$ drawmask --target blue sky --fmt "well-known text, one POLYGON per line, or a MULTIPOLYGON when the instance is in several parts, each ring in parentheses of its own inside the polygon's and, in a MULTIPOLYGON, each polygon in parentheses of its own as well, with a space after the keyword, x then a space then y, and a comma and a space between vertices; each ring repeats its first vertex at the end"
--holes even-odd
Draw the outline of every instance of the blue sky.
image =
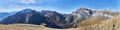
POLYGON ((18 11, 23 10, 21 9, 31 8, 35 10, 41 11, 42 10, 47 10, 56 11, 60 13, 71 13, 71 12, 76 10, 80 8, 80 7, 84 7, 96 9, 101 9, 110 8, 118 10, 120 7, 120 3, 119 5, 120 1, 120 0, 0 0, 0 12, 5 12, 18 11))

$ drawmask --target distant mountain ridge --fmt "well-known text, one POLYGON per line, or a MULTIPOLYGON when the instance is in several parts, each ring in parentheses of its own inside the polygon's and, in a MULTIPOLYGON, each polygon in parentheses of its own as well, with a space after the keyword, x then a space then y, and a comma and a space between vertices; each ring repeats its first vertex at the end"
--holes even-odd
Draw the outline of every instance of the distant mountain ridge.
POLYGON ((18 12, 15 14, 3 19, 0 23, 3 24, 13 24, 17 23, 28 24, 33 24, 40 25, 41 23, 45 23, 47 27, 58 28, 68 28, 79 27, 80 23, 85 20, 89 18, 101 17, 105 17, 103 18, 107 19, 111 18, 120 14, 119 12, 105 11, 106 12, 100 11, 96 11, 89 9, 85 8, 82 8, 78 9, 79 10, 73 12, 70 14, 64 14, 58 13, 55 11, 50 11, 44 10, 40 12, 30 9, 25 9, 19 12, 18 12), (115 15, 112 14, 117 14, 115 15))
POLYGON ((16 13, 17 12, 0 12, 0 21, 3 19, 16 13))

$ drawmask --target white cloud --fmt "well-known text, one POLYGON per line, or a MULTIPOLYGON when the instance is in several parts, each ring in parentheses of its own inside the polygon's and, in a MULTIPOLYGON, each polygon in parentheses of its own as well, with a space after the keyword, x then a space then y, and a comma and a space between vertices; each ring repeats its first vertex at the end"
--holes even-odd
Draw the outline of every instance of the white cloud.
POLYGON ((40 4, 49 3, 47 2, 51 3, 55 3, 60 1, 62 0, 6 0, 6 1, 11 3, 15 3, 18 4, 16 3, 28 4, 40 4))
POLYGON ((30 4, 35 4, 36 2, 36 0, 19 0, 19 3, 30 4))

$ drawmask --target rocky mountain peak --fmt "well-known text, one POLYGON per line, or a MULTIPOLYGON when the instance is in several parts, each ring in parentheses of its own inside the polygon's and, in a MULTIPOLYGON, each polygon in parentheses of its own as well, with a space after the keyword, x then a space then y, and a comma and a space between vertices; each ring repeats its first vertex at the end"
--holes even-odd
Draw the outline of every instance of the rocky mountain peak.
POLYGON ((20 12, 20 13, 24 13, 34 11, 36 10, 29 9, 25 9, 21 11, 20 12))

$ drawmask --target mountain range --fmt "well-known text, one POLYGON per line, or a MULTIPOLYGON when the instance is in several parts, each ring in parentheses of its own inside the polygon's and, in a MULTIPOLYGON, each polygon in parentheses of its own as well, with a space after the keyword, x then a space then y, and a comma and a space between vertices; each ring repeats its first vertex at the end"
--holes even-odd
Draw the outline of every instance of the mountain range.
POLYGON ((29 24, 42 25, 40 24, 45 23, 47 27, 58 28, 74 28, 79 27, 80 23, 83 23, 81 22, 87 20, 85 19, 94 18, 99 18, 97 17, 102 18, 104 18, 104 20, 112 18, 116 16, 120 15, 120 13, 119 12, 115 12, 107 10, 104 10, 98 11, 86 8, 82 8, 78 9, 75 11, 69 14, 65 14, 59 13, 55 11, 41 10, 43 11, 37 11, 30 9, 25 9, 16 13, 5 18, 0 21, 1 24, 20 24, 18 23, 23 24, 29 24))

